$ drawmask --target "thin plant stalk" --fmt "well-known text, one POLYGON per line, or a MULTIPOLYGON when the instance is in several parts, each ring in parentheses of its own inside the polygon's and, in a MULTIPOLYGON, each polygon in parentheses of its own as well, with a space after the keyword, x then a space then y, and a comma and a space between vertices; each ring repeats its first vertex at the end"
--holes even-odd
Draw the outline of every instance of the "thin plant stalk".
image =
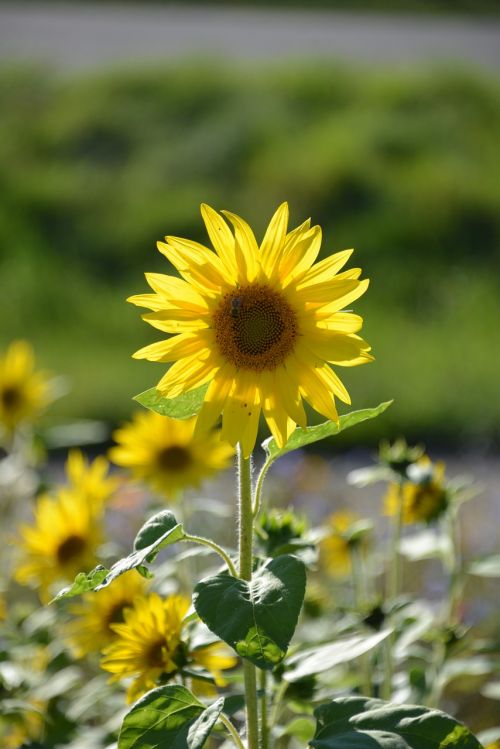
POLYGON ((227 716, 222 712, 219 717, 220 722, 224 725, 231 737, 234 743, 238 749, 245 749, 244 745, 241 739, 237 730, 233 724, 227 716))
MULTIPOLYGON (((399 594, 401 586, 401 557, 399 548, 401 539, 404 509, 402 483, 398 483, 398 507, 397 512, 393 519, 389 561, 390 565, 387 575, 387 586, 386 597, 389 604, 392 605, 399 594)), ((384 646, 384 678, 382 686, 382 695, 384 699, 390 700, 392 696, 392 684, 394 669, 394 664, 393 651, 395 640, 394 631, 386 640, 384 646)), ((394 614, 391 612, 391 620, 394 614)))
MULTIPOLYGON (((365 573, 363 561, 363 554, 359 543, 351 543, 349 547, 354 594, 354 601, 355 607, 358 612, 362 612, 366 603, 367 597, 365 579, 365 573)), ((360 656, 359 660, 361 667, 361 678, 363 694, 370 697, 372 696, 372 682, 373 678, 370 654, 367 653, 360 656)))
POLYGON ((236 568, 228 555, 216 542, 201 536, 190 534, 185 534, 182 540, 187 542, 191 542, 208 547, 222 558, 227 566, 230 574, 235 577, 239 577, 236 568))
MULTIPOLYGON (((253 540, 253 516, 251 474, 251 458, 244 458, 240 444, 238 450, 239 509, 239 578, 250 582, 252 578, 253 556, 252 548, 253 540)), ((256 667, 247 660, 243 658, 244 684, 245 692, 247 737, 248 749, 259 749, 258 705, 256 679, 256 667)))
POLYGON ((268 720, 267 697, 267 672, 264 670, 260 670, 259 675, 259 685, 261 694, 260 697, 260 734, 261 738, 260 749, 269 749, 269 729, 268 720))

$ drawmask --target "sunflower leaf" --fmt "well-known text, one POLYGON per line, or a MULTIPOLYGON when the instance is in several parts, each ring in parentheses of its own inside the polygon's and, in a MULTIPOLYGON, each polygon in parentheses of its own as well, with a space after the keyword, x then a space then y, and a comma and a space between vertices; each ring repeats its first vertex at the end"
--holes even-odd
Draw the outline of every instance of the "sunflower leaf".
POLYGON ((224 706, 224 698, 219 699, 207 708, 186 688, 180 685, 169 685, 154 689, 142 697, 131 709, 124 718, 118 741, 118 749, 164 749, 174 746, 179 749, 202 749, 224 706))
POLYGON ((350 749, 481 749, 480 743, 463 724, 441 711, 420 706, 408 705, 394 705, 381 700, 362 697, 344 697, 319 706, 314 712, 317 722, 316 732, 310 746, 316 749, 335 749, 340 746, 350 749))
POLYGON ((283 555, 268 562, 256 572, 250 582, 223 573, 202 580, 195 588, 193 602, 198 615, 211 631, 227 643, 242 657, 246 658, 262 669, 272 669, 283 660, 295 629, 305 593, 305 567, 302 561, 291 555, 283 555))
POLYGON ((72 585, 61 590, 53 600, 72 597, 79 595, 85 592, 96 591, 106 587, 118 577, 128 571, 135 568, 144 577, 152 577, 145 564, 153 562, 160 550, 184 538, 185 534, 182 524, 178 523, 172 513, 168 511, 162 511, 146 522, 142 527, 136 537, 132 553, 114 563, 109 570, 100 565, 88 573, 78 573, 72 585))
POLYGON ((135 396, 134 400, 150 410, 154 411, 162 415, 177 419, 187 419, 197 415, 200 410, 204 400, 205 395, 208 389, 209 383, 206 384, 182 394, 175 398, 166 398, 154 387, 143 392, 135 396))
POLYGON ((339 417, 339 422, 327 421, 315 426, 308 427, 304 429, 298 427, 293 433, 284 447, 280 449, 274 438, 268 438, 261 445, 266 452, 268 457, 274 460, 292 451, 335 435, 345 430, 362 422, 376 417, 381 414, 394 402, 391 400, 380 404, 374 408, 369 408, 351 412, 339 417))

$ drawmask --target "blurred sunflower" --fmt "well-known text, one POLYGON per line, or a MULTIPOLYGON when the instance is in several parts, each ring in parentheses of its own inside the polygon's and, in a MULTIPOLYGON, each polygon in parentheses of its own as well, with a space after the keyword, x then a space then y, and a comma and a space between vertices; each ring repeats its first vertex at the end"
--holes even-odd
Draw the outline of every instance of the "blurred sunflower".
POLYGON ((444 513, 448 505, 449 497, 445 482, 445 466, 443 462, 432 463, 428 456, 424 456, 406 470, 408 480, 401 485, 397 483, 390 483, 384 501, 385 513, 390 516, 395 516, 399 510, 402 501, 402 521, 406 524, 421 522, 429 523, 436 519, 444 513))
POLYGON ((2 749, 22 749, 22 747, 35 746, 42 746, 39 742, 43 740, 44 729, 45 725, 44 716, 46 706, 42 701, 31 698, 26 698, 16 704, 13 712, 4 716, 0 716, 0 737, 2 749))
POLYGON ((144 579, 136 571, 132 570, 119 577, 109 586, 99 591, 83 595, 81 601, 68 609, 75 618, 65 627, 65 633, 76 656, 83 657, 90 653, 99 652, 118 637, 111 625, 124 622, 124 609, 132 607, 136 598, 145 594, 146 584, 144 579))
POLYGON ((145 482, 155 490, 172 497, 185 488, 199 485, 203 479, 228 467, 229 463, 234 451, 229 444, 221 441, 218 432, 211 430, 194 432, 197 419, 177 420, 162 416, 152 411, 143 411, 135 414, 132 421, 114 432, 113 437, 118 444, 109 451, 110 458, 115 464, 130 469, 134 478, 145 482))
POLYGON ((353 545, 361 540, 354 533, 361 520, 360 516, 350 511, 339 511, 329 516, 325 524, 329 534, 320 541, 320 561, 325 570, 334 577, 340 578, 348 576, 351 572, 352 564, 351 550, 353 545))
POLYGON ((334 396, 350 404, 347 390, 329 365, 353 366, 371 361, 370 346, 356 334, 362 327, 362 317, 341 310, 364 293, 368 286, 368 280, 359 281, 360 268, 338 273, 351 256, 352 249, 337 253, 314 265, 321 246, 321 229, 307 221, 291 232, 287 232, 288 206, 284 202, 272 218, 260 247, 247 223, 235 214, 223 212, 232 225, 234 234, 220 215, 207 205, 201 205, 202 216, 215 252, 193 241, 169 236, 157 246, 183 278, 149 273, 145 277, 155 293, 132 296, 128 301, 153 310, 142 317, 151 325, 174 336, 140 349, 133 356, 161 362, 175 362, 156 386, 163 395, 170 398, 210 382, 198 420, 197 429, 206 430, 223 414, 222 437, 231 444, 241 443, 244 455, 248 457, 255 444, 261 410, 277 443, 282 447, 297 425, 305 427, 307 421, 302 399, 307 400, 315 410, 329 419, 338 420, 334 396))
POLYGON ((91 462, 85 457, 81 450, 75 449, 69 452, 65 468, 69 486, 76 492, 84 496, 87 502, 94 506, 95 511, 99 511, 113 494, 118 486, 118 478, 108 476, 109 464, 104 456, 99 456, 91 462))
MULTIPOLYGON (((134 701, 147 691, 175 677, 182 668, 189 668, 191 673, 201 667, 200 678, 207 672, 212 675, 217 687, 226 685, 221 672, 236 665, 237 659, 222 642, 191 649, 188 639, 182 637, 183 620, 190 606, 190 600, 180 595, 173 595, 163 599, 154 592, 148 596, 136 598, 133 607, 124 610, 124 623, 110 625, 117 635, 117 639, 104 650, 101 667, 113 674, 110 681, 118 681, 124 678, 133 678, 127 693, 129 703, 134 701)), ((206 684, 200 679, 194 679, 198 686, 206 684)))
POLYGON ((20 424, 34 421, 45 407, 51 402, 50 381, 46 373, 39 371, 35 371, 35 363, 33 349, 27 341, 19 340, 12 342, 0 360, 0 424, 9 434, 16 429, 20 424))
POLYGON ((55 497, 45 495, 38 500, 35 510, 34 525, 22 525, 19 530, 21 539, 20 546, 22 557, 15 573, 16 580, 22 584, 29 584, 38 587, 42 600, 46 601, 49 597, 51 585, 56 582, 73 580, 76 574, 81 571, 89 570, 97 563, 96 550, 103 540, 101 521, 101 514, 96 514, 80 493, 61 488, 55 497))

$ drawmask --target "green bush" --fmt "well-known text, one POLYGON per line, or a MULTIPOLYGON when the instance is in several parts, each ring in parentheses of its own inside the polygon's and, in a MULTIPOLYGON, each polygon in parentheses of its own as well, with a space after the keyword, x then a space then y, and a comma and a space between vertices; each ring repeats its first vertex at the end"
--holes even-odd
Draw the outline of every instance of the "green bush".
POLYGON ((346 372, 355 407, 364 407, 394 396, 397 402, 384 419, 386 432, 405 431, 409 438, 492 440, 500 435, 500 403, 496 397, 500 355, 491 334, 500 312, 496 274, 500 261, 500 200, 498 135, 500 124, 500 89, 494 81, 464 72, 437 70, 388 74, 319 63, 295 68, 233 69, 201 62, 160 69, 129 70, 86 77, 59 78, 48 73, 3 68, 0 74, 0 234, 3 305, 0 343, 18 335, 32 339, 45 365, 72 377, 73 398, 62 401, 56 416, 103 416, 113 421, 128 414, 131 395, 156 383, 163 367, 129 360, 132 350, 160 336, 141 322, 137 311, 124 303, 125 296, 145 290, 143 271, 170 271, 154 244, 168 232, 206 242, 197 206, 203 201, 240 213, 262 230, 277 204, 288 198, 295 225, 308 216, 323 226, 325 252, 356 246, 355 260, 373 280, 368 296, 355 306, 366 316, 365 336, 373 344, 376 363, 346 372))

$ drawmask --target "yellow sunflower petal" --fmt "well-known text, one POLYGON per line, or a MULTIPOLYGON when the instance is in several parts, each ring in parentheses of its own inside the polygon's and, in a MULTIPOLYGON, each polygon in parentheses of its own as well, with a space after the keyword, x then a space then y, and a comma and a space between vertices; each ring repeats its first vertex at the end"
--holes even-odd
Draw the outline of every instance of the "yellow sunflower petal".
POLYGON ((235 282, 237 277, 237 269, 235 259, 235 239, 227 224, 213 208, 206 204, 201 204, 201 214, 211 241, 218 255, 222 262, 231 282, 235 282))
POLYGON ((235 231, 235 254, 238 271, 238 278, 239 282, 252 282, 256 277, 259 271, 260 266, 259 261, 259 249, 253 232, 249 225, 239 216, 228 211, 221 212, 230 220, 234 227, 235 231))
POLYGON ((260 260, 263 271, 269 280, 273 279, 279 275, 279 259, 282 252, 286 237, 289 214, 288 204, 284 202, 279 207, 272 218, 268 226, 263 239, 260 250, 260 260))
POLYGON ((200 345, 199 338, 191 333, 183 333, 166 340, 157 342, 144 347, 133 354, 133 358, 164 362, 174 361, 182 357, 190 356, 199 352, 200 345))

